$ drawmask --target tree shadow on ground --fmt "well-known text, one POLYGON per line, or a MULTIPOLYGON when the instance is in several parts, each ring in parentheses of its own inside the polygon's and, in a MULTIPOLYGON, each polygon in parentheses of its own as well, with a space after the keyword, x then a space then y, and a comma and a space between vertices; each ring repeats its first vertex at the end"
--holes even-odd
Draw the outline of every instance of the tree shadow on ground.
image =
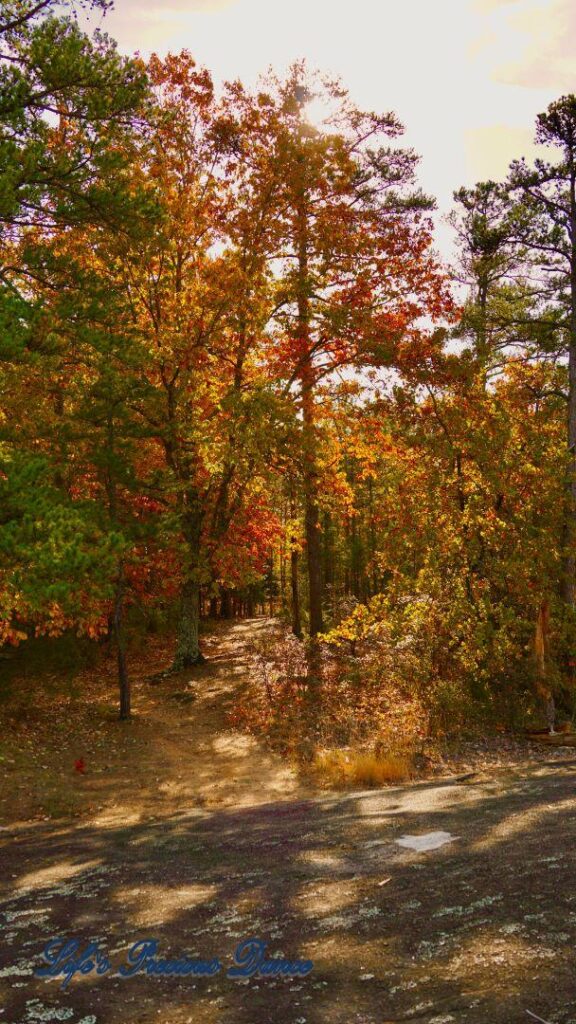
POLYGON ((155 1021, 202 1024, 297 1024, 377 1024, 401 1020, 510 1024, 530 1020, 526 1010, 560 1024, 576 1019, 573 952, 576 936, 576 896, 574 892, 574 769, 550 766, 525 774, 514 772, 475 783, 430 783, 375 792, 278 803, 216 813, 198 811, 153 822, 104 828, 87 825, 31 826, 3 840, 0 849, 0 876, 5 899, 0 964, 0 1003, 10 1024, 46 1019, 102 1024, 155 1021), (134 940, 157 938, 161 957, 219 956, 225 969, 214 978, 76 977, 63 993, 56 982, 32 978, 30 971, 41 965, 43 944, 54 934, 99 941, 117 967, 134 940), (268 943, 269 953, 313 959, 315 968, 306 979, 233 981, 224 974, 238 942, 253 935, 268 943), (440 849, 421 855, 395 845, 399 835, 444 830, 460 838, 440 849))

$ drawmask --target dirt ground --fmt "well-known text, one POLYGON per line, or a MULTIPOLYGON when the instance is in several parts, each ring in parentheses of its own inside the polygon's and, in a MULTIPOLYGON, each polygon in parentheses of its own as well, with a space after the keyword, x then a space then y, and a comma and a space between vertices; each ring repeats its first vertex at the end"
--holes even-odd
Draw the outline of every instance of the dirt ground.
MULTIPOLYGON (((209 665, 156 686, 142 683, 135 690, 135 721, 128 726, 112 725, 106 705, 106 679, 89 730, 75 704, 55 715, 51 747, 39 747, 32 723, 22 723, 20 750, 5 738, 0 789, 0 1024, 67 1021, 71 1024, 377 1024, 411 1020, 428 1024, 518 1024, 537 1019, 556 1024, 576 1024, 575 761, 569 755, 365 793, 325 794, 308 789, 284 762, 227 724, 226 713, 246 673, 246 642, 267 624, 260 620, 226 626, 207 642, 209 665), (64 990, 61 979, 35 978, 48 939, 58 936, 96 943, 111 963, 105 974, 77 974, 64 990), (118 975, 132 944, 145 939, 158 940, 158 958, 220 958, 223 968, 215 977, 118 975), (225 975, 237 944, 250 936, 267 943, 269 956, 313 960, 313 971, 303 978, 256 977, 234 980, 225 975), (456 838, 440 848, 419 854, 396 844, 400 836, 442 830, 456 838), (73 758, 85 758, 86 775, 73 772, 73 758)), ((160 652, 150 645, 149 671, 159 668, 160 652)))

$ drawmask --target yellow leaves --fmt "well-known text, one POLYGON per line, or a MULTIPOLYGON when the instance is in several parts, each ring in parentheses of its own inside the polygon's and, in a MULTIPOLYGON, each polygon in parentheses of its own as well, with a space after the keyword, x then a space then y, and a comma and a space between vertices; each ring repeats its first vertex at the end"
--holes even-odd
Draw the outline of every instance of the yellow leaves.
POLYGON ((320 639, 327 644, 339 647, 347 643, 351 644, 354 648, 358 642, 368 639, 379 639, 388 631, 388 623, 384 617, 386 604, 385 599, 382 595, 377 595, 369 601, 369 605, 358 604, 349 616, 344 619, 338 626, 326 633, 321 635, 320 639))
POLYGON ((284 546, 288 553, 294 551, 300 554, 304 549, 305 542, 304 537, 303 526, 299 518, 289 518, 285 521, 284 528, 284 546))
POLYGON ((14 627, 11 619, 6 620, 0 620, 0 646, 7 644, 15 647, 28 639, 28 635, 22 631, 14 627))

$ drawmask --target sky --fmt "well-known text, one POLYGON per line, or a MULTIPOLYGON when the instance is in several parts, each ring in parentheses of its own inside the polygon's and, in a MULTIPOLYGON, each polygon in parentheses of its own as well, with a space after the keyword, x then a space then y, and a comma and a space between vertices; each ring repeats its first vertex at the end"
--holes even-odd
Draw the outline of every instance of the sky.
POLYGON ((438 246, 447 256, 451 255, 451 230, 441 223, 451 206, 453 190, 489 178, 499 179, 505 176, 510 160, 522 156, 533 158, 536 152, 532 142, 536 115, 557 97, 576 90, 576 5, 573 0, 288 0, 115 0, 115 10, 104 18, 100 26, 116 39, 122 52, 147 54, 189 49, 199 65, 207 65, 217 82, 238 77, 250 85, 271 66, 282 73, 294 59, 306 58, 310 66, 341 77, 352 98, 360 107, 381 112, 393 110, 407 128, 403 141, 420 153, 419 182, 438 202, 438 246))

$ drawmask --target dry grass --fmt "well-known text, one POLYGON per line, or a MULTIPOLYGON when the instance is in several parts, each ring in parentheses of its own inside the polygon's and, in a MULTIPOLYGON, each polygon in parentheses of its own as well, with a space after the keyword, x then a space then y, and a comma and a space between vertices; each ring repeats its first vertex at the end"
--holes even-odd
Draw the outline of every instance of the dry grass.
POLYGON ((412 777, 412 766, 409 758, 403 755, 390 753, 386 754, 369 753, 350 750, 334 749, 318 752, 314 760, 313 770, 318 780, 330 788, 359 787, 377 787, 389 784, 405 782, 412 777))

